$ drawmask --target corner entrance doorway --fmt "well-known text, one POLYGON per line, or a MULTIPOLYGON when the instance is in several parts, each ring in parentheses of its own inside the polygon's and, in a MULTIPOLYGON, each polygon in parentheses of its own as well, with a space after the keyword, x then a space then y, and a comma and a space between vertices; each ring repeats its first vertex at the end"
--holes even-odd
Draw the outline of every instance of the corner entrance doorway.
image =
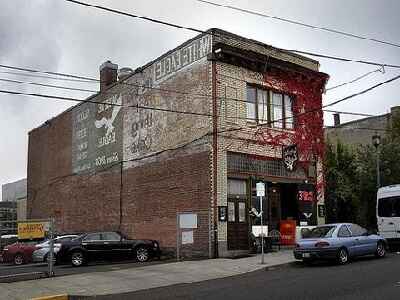
POLYGON ((228 197, 227 201, 228 211, 227 238, 228 250, 249 250, 249 231, 248 218, 247 195, 247 182, 244 180, 228 179, 228 197))

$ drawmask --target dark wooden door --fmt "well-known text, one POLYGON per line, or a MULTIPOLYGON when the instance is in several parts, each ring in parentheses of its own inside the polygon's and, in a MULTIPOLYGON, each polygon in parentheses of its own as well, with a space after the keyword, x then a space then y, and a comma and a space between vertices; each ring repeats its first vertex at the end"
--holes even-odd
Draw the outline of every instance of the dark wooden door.
POLYGON ((228 199, 228 224, 227 228, 228 246, 228 250, 249 250, 248 221, 248 208, 245 199, 228 199))
POLYGON ((281 203, 280 190, 279 186, 268 187, 269 216, 268 229, 268 231, 276 229, 279 230, 279 224, 281 220, 281 203))

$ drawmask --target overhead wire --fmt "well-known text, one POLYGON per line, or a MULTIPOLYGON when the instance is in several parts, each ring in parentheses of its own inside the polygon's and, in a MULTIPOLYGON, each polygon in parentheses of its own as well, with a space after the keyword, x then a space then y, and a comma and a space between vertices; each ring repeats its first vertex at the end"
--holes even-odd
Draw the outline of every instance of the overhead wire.
MULTIPOLYGON (((29 93, 14 91, 4 90, 0 90, 1 93, 7 93, 11 94, 28 96, 37 97, 42 97, 51 99, 60 100, 79 102, 85 102, 97 104, 105 104, 119 106, 125 106, 120 104, 109 103, 102 101, 97 101, 89 99, 81 99, 66 97, 62 97, 51 95, 40 94, 34 93, 29 93)), ((0 81, 2 81, 20 84, 32 84, 41 86, 58 88, 63 89, 70 89, 74 90, 92 92, 97 92, 95 91, 82 89, 78 89, 56 85, 50 85, 38 83, 34 83, 5 79, 0 78, 0 81)), ((342 99, 335 101, 344 101, 344 99, 349 99, 357 95, 364 93, 377 87, 381 85, 393 81, 399 78, 396 77, 376 85, 370 88, 365 91, 351 95, 342 99)), ((332 110, 322 109, 323 111, 343 114, 363 116, 375 116, 373 115, 361 113, 332 110)), ((188 114, 199 115, 210 117, 213 115, 207 114, 194 112, 176 111, 170 111, 172 112, 188 114)), ((244 99, 218 97, 226 100, 237 101, 248 103, 248 101, 244 99)), ((235 116, 224 116, 227 118, 233 118, 250 120, 253 118, 247 118, 235 116)), ((134 105, 136 106, 129 106, 137 109, 141 108, 146 109, 151 109, 151 107, 141 106, 134 105)), ((165 109, 159 108, 154 108, 157 110, 163 110, 165 109)), ((327 106, 335 105, 331 103, 327 106)))
POLYGON ((25 85, 32 85, 37 86, 54 88, 59 89, 77 91, 84 92, 97 93, 97 91, 95 90, 81 89, 83 88, 66 87, 64 86, 47 84, 34 82, 27 82, 15 80, 0 78, 0 81, 4 82, 20 84, 25 85))
MULTIPOLYGON (((190 31, 194 32, 198 34, 208 34, 214 36, 223 36, 223 35, 210 31, 185 26, 148 17, 125 12, 120 10, 109 8, 104 6, 96 5, 81 1, 73 0, 64 0, 64 1, 78 5, 96 9, 112 13, 129 17, 141 19, 152 22, 167 26, 190 31)), ((276 49, 287 53, 291 52, 293 53, 306 54, 312 56, 348 62, 353 62, 372 65, 388 67, 389 68, 400 68, 400 65, 390 64, 370 61, 364 60, 351 59, 327 55, 304 51, 292 49, 284 49, 276 47, 276 49)), ((397 46, 400 47, 400 45, 397 46)))
POLYGON ((326 92, 337 88, 342 87, 349 84, 354 83, 372 74, 379 72, 384 74, 385 73, 384 68, 378 68, 378 69, 371 71, 368 72, 362 75, 357 77, 354 79, 350 81, 339 84, 335 86, 331 87, 325 89, 326 92))
POLYGON ((203 116, 212 117, 212 114, 202 113, 198 112, 186 111, 175 110, 158 107, 153 107, 141 105, 137 104, 138 105, 126 105, 115 103, 111 103, 99 101, 88 99, 81 99, 51 95, 32 93, 20 92, 16 91, 4 90, 0 89, 0 93, 5 94, 18 95, 44 98, 58 100, 69 101, 83 103, 88 103, 99 104, 103 105, 106 104, 112 106, 118 106, 126 108, 140 109, 149 110, 153 110, 165 112, 177 113, 190 115, 203 116))
POLYGON ((242 8, 229 5, 225 5, 218 3, 210 1, 200 0, 195 0, 195 1, 217 7, 225 8, 260 17, 272 19, 292 24, 305 27, 312 29, 323 31, 335 34, 352 38, 363 40, 367 40, 373 42, 395 47, 400 48, 400 44, 386 41, 356 34, 351 33, 340 30, 330 28, 322 26, 308 24, 304 22, 298 21, 292 19, 270 15, 270 14, 263 13, 252 10, 242 8))

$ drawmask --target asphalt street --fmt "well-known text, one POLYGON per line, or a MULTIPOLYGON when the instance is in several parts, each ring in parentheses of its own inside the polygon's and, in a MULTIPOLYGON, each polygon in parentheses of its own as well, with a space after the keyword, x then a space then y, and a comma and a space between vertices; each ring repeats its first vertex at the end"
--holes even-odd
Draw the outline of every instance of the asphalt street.
POLYGON ((345 266, 340 266, 329 263, 320 263, 309 266, 299 263, 295 263, 279 267, 266 269, 238 276, 189 284, 181 284, 172 286, 116 295, 98 296, 94 299, 102 300, 111 299, 144 299, 148 300, 155 299, 159 300, 164 299, 247 299, 251 300, 260 299, 294 299, 298 300, 327 299, 341 300, 346 299, 375 299, 396 300, 400 299, 400 255, 393 253, 382 259, 378 259, 367 257, 355 260, 345 266))

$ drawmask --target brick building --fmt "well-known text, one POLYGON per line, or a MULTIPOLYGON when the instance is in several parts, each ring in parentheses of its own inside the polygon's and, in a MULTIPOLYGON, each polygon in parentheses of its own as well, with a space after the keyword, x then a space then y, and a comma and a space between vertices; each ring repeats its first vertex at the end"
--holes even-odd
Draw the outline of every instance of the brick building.
POLYGON ((386 136, 390 129, 393 128, 392 124, 394 117, 400 118, 400 106, 391 107, 390 112, 385 114, 381 115, 358 119, 353 121, 342 123, 340 121, 340 115, 336 113, 334 126, 332 126, 325 128, 325 136, 328 141, 333 144, 337 144, 339 141, 344 144, 355 148, 361 145, 372 145, 372 135, 379 134, 382 138, 386 136))
POLYGON ((100 92, 31 131, 29 135, 28 180, 28 215, 32 218, 56 217, 57 231, 64 232, 103 230, 120 230, 133 238, 150 238, 159 240, 162 248, 175 251, 177 243, 181 244, 180 253, 185 256, 229 256, 248 252, 252 226, 260 221, 248 211, 259 208, 255 194, 255 183, 261 181, 266 182, 268 199, 264 201, 264 217, 270 229, 278 228, 281 220, 307 221, 311 223, 324 223, 324 214, 317 215, 317 204, 323 209, 323 174, 321 160, 323 148, 321 97, 328 75, 318 72, 319 62, 217 29, 210 29, 142 67, 132 71, 107 62, 100 67, 100 92), (188 213, 195 217, 196 224, 189 229, 178 229, 178 215, 188 213))

